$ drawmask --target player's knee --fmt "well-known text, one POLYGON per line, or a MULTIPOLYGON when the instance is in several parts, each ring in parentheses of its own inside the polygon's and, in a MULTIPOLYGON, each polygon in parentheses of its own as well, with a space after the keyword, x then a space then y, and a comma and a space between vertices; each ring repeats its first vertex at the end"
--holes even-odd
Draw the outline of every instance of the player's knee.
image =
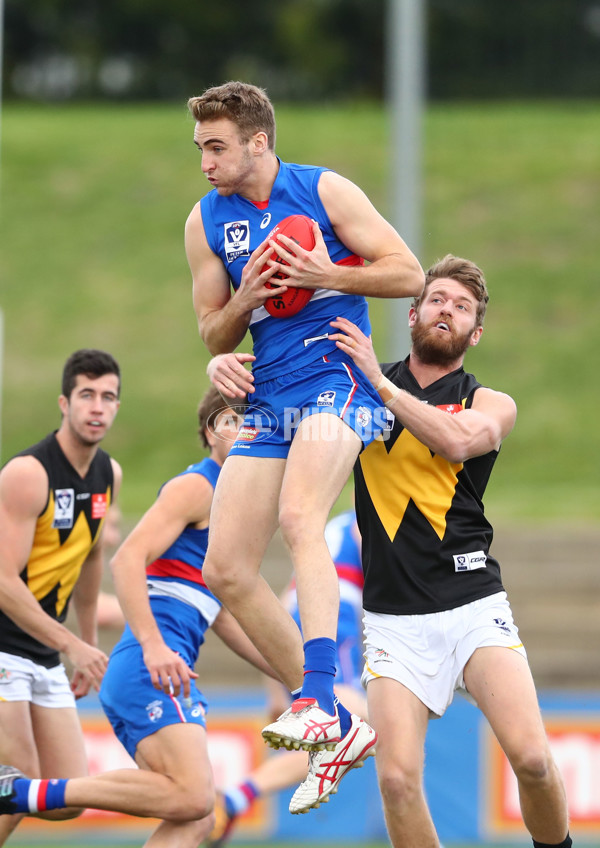
POLYGON ((550 752, 546 748, 530 747, 524 746, 517 754, 511 757, 511 763, 516 776, 519 781, 524 784, 529 785, 542 783, 547 781, 552 771, 552 760, 550 752))
POLYGON ((219 593, 225 591, 233 583, 233 579, 230 573, 229 564, 226 558, 219 556, 218 551, 211 555, 206 557, 202 570, 202 576, 208 587, 212 591, 219 597, 219 593))
POLYGON ((222 601, 234 600, 238 596, 246 596, 251 589, 250 581, 256 577, 250 569, 239 568, 239 563, 235 557, 222 558, 217 556, 205 560, 202 570, 203 578, 208 588, 222 601))
POLYGON ((421 795, 421 777, 417 770, 406 769, 392 763, 379 769, 379 785, 384 804, 387 809, 393 809, 401 814, 406 809, 412 806, 421 795))
POLYGON ((214 798, 211 794, 189 787, 184 788, 178 785, 173 793, 164 818, 175 823, 181 823, 202 820, 213 813, 214 805, 214 798))
POLYGON ((292 550, 300 543, 305 543, 310 536, 312 528, 311 524, 314 520, 314 516, 305 514, 306 512, 297 501, 287 500, 280 505, 279 514, 279 524, 282 536, 286 545, 292 550))

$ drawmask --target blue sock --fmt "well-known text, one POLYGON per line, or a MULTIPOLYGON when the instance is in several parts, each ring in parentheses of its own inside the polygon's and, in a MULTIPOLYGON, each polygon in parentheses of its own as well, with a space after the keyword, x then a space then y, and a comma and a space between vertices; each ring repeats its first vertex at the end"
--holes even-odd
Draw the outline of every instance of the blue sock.
POLYGON ((16 812, 27 812, 32 813, 63 808, 66 806, 65 801, 66 779, 56 780, 48 780, 17 778, 13 784, 14 797, 13 802, 16 808, 16 812))
POLYGON ((338 697, 334 695, 334 703, 337 708, 338 714, 340 721, 341 735, 342 739, 349 731, 351 727, 351 714, 340 701, 338 697))
POLYGON ((333 715, 335 711, 333 696, 333 683, 336 670, 336 643, 332 639, 321 637, 305 642, 304 647, 305 660, 304 667, 304 683, 302 689, 302 698, 315 698, 320 706, 328 715, 333 715))

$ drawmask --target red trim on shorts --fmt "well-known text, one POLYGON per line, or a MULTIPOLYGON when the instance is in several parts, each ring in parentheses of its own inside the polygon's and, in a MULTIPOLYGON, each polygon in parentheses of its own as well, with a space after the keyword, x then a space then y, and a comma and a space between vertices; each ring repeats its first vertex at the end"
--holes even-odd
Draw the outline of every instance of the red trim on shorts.
POLYGON ((349 406, 350 405, 358 387, 358 384, 355 379, 350 368, 346 363, 342 363, 343 366, 347 371, 353 386, 348 397, 346 402, 341 410, 340 419, 344 420, 343 419, 349 406))
POLYGON ((173 703, 177 712, 182 723, 187 723, 187 720, 184 714, 180 704, 176 697, 171 693, 169 696, 173 703))

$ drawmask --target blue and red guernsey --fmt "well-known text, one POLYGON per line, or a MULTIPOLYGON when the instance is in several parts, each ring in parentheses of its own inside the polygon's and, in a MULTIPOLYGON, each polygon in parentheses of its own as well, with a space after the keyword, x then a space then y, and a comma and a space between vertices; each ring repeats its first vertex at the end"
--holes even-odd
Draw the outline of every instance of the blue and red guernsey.
MULTIPOLYGON (((273 227, 290 214, 306 215, 318 222, 331 259, 335 264, 362 265, 364 260, 349 251, 336 235, 318 194, 318 182, 325 168, 286 163, 279 161, 279 170, 268 203, 255 203, 238 195, 222 196, 214 189, 200 200, 204 229, 209 247, 223 262, 235 291, 239 287, 243 270, 251 254, 266 238, 273 227)), ((258 383, 299 369, 336 349, 335 342, 328 340, 328 334, 333 331, 329 322, 340 315, 354 322, 367 336, 371 333, 366 300, 363 296, 345 294, 327 289, 317 289, 310 301, 297 315, 282 320, 272 317, 263 306, 253 311, 250 327, 256 359, 253 370, 258 383)))
MULTIPOLYGON (((207 621, 208 626, 212 625, 221 607, 221 603, 207 587, 202 576, 202 569, 208 545, 208 528, 202 529, 187 526, 174 543, 158 558, 147 566, 146 571, 149 596, 153 598, 164 597, 174 597, 198 610, 207 621)), ((205 477, 214 490, 221 467, 211 458, 205 458, 201 462, 189 466, 182 474, 199 474, 205 477)))

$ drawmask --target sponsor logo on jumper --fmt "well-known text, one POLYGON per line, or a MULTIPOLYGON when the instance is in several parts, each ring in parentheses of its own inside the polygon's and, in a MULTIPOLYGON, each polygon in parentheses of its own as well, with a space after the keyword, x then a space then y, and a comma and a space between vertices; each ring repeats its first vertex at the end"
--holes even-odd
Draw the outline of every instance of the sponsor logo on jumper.
POLYGON ((436 408, 446 412, 450 414, 456 414, 464 410, 461 404, 441 404, 436 406, 436 408))
POLYGON ((91 495, 91 516, 93 520, 98 520, 105 517, 107 510, 107 497, 106 493, 100 493, 91 495))
POLYGON ((453 556, 455 568, 456 572, 468 571, 486 567, 487 556, 484 551, 477 551, 468 553, 456 555, 453 556))
POLYGON ((260 224, 260 229, 264 229, 266 228, 270 225, 271 219, 271 213, 267 212, 263 217, 260 224))

